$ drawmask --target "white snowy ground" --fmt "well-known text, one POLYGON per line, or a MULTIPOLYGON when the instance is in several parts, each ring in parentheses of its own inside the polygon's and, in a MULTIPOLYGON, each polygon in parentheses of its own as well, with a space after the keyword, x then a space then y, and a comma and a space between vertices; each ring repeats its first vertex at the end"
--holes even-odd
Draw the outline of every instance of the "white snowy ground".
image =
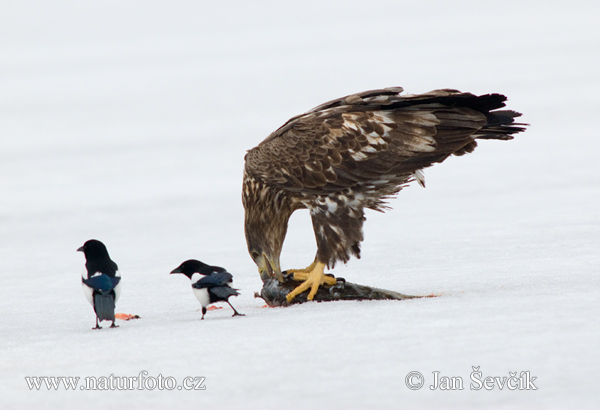
MULTIPOLYGON (((274 409, 325 408, 598 408, 600 231, 599 100, 600 39, 598 2, 364 1, 240 2, 154 1, 3 1, 0 5, 0 402, 1 408, 251 408, 274 409), (362 258, 334 271, 351 281, 414 294, 437 294, 441 297, 421 300, 323 303, 271 309, 252 296, 262 285, 245 247, 240 189, 244 154, 290 117, 328 100, 355 92, 387 86, 403 86, 409 93, 447 87, 478 93, 501 92, 532 127, 512 142, 483 141, 475 153, 426 170, 427 190, 413 186, 401 192, 391 213, 368 215, 362 258), (84 256, 74 251, 91 237, 104 241, 122 273, 124 290, 117 311, 141 315, 141 321, 120 322, 120 328, 91 331, 95 317, 80 288, 84 256), (247 316, 231 318, 229 308, 210 312, 203 322, 187 278, 167 273, 188 257, 228 267, 243 295, 232 301, 247 316), (83 377, 134 377, 146 370, 149 377, 205 377, 206 391, 128 390, 104 391, 28 389, 25 376, 68 376, 83 377), (511 372, 531 372, 537 391, 470 389, 472 366, 479 366, 483 376, 508 377, 511 372), (430 390, 435 372, 464 379, 463 391, 430 390), (413 392, 404 382, 411 370, 424 374, 425 387, 413 392)), ((282 259, 284 267, 299 267, 310 262, 316 250, 307 213, 293 217, 282 259)))

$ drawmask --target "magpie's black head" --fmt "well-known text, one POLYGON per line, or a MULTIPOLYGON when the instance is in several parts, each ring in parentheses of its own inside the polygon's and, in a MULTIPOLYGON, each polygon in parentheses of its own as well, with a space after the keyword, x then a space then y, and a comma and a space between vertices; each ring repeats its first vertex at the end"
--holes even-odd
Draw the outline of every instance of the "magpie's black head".
POLYGON ((210 266, 204 263, 194 259, 192 259, 184 262, 174 270, 170 272, 171 274, 180 273, 186 275, 190 280, 194 273, 199 273, 203 275, 209 275, 214 272, 220 272, 225 270, 219 267, 210 266))
POLYGON ((100 241, 92 239, 85 242, 84 245, 76 250, 84 253, 86 260, 86 267, 90 276, 97 272, 105 273, 110 275, 114 275, 118 269, 117 265, 110 258, 106 246, 100 241))
POLYGON ((96 259, 109 258, 109 255, 106 246, 101 242, 97 240, 92 239, 85 242, 84 245, 76 250, 83 252, 87 260, 92 259, 96 259))

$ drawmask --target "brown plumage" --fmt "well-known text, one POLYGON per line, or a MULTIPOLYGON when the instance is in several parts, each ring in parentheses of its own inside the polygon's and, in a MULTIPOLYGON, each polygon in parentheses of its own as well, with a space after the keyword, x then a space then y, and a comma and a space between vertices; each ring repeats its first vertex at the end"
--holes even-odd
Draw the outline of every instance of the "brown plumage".
POLYGON ((461 155, 474 151, 478 139, 512 140, 514 134, 524 130, 524 124, 514 123, 514 118, 522 115, 517 112, 497 109, 504 107, 505 96, 499 94, 475 95, 447 89, 416 95, 400 95, 402 89, 398 87, 358 93, 323 104, 301 115, 292 118, 246 155, 243 188, 243 203, 245 210, 245 231, 249 252, 258 266, 263 280, 274 275, 281 278, 279 259, 290 215, 297 209, 309 208, 317 241, 316 261, 303 272, 311 272, 316 265, 333 267, 337 261, 347 262, 352 255, 359 257, 365 208, 381 211, 387 209, 385 200, 398 193, 407 184, 415 180, 424 185, 422 170, 453 155, 461 155))

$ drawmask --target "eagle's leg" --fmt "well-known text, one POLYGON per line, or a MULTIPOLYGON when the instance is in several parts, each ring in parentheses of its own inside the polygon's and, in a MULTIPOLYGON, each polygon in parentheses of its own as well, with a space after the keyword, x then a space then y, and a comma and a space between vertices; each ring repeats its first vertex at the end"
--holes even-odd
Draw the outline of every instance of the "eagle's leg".
POLYGON ((336 284, 336 279, 324 274, 325 264, 321 262, 315 261, 311 270, 306 272, 302 271, 294 271, 294 280, 304 280, 304 282, 297 287, 286 296, 287 301, 289 302, 295 298, 296 296, 310 288, 310 291, 307 297, 308 300, 312 300, 317 292, 319 286, 323 284, 334 285, 336 284))
POLYGON ((294 280, 300 281, 302 280, 306 280, 307 276, 308 275, 303 275, 301 274, 306 274, 312 271, 315 267, 317 263, 317 262, 316 258, 309 266, 303 269, 288 269, 287 272, 290 273, 294 274, 294 280))

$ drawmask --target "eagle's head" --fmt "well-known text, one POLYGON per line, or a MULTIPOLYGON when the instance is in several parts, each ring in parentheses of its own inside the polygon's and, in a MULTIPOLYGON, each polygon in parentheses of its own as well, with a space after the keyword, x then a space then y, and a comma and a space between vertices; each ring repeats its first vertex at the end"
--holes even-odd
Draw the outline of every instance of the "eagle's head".
POLYGON ((245 233, 249 253, 255 263, 258 267, 261 278, 265 283, 269 278, 275 277, 280 281, 283 281, 280 265, 280 255, 287 225, 287 220, 282 221, 270 212, 270 207, 266 204, 262 212, 256 213, 253 207, 246 208, 245 217, 245 233), (262 217, 266 213, 273 215, 273 217, 266 219, 262 217))
POLYGON ((279 260, 279 255, 275 256, 271 255, 271 252, 258 250, 256 249, 260 247, 249 247, 249 251, 252 258, 258 267, 261 278, 264 282, 273 277, 277 278, 281 282, 283 281, 283 277, 281 271, 279 260))
MULTIPOLYGON (((258 268, 261 278, 264 282, 273 277, 283 281, 280 264, 280 255, 287 225, 287 220, 282 221, 275 215, 265 208, 263 208, 263 212, 256 213, 253 207, 246 208, 245 217, 245 233, 249 253, 258 268), (266 219, 262 217, 267 213, 273 215, 273 218, 266 219)), ((265 206, 270 209, 268 205, 265 206)))
POLYGON ((245 210, 245 234, 249 253, 258 267, 262 282, 274 277, 283 282, 280 264, 280 256, 287 229, 288 220, 294 209, 291 201, 283 191, 274 189, 261 181, 245 173, 243 192, 243 203, 245 210))

